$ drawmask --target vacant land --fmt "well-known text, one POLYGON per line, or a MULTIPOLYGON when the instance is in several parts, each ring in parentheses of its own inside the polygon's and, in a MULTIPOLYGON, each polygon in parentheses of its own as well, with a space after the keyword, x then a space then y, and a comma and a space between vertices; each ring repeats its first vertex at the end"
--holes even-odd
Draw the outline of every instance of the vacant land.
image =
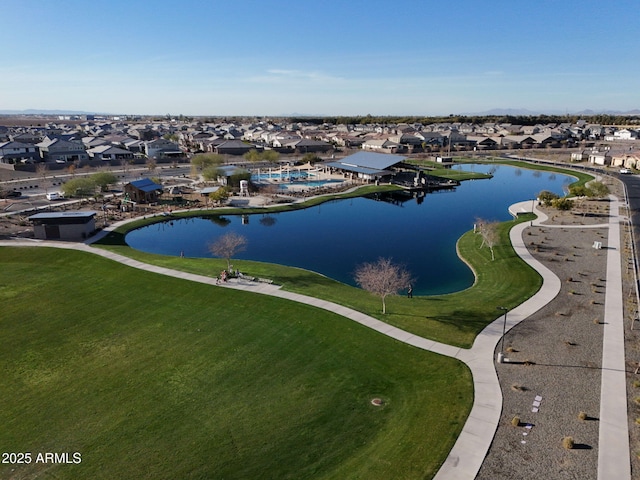
POLYGON ((55 464, 0 465, 1 478, 164 478, 427 478, 433 475, 453 444, 471 406, 472 394, 469 371, 459 362, 403 345, 333 314, 283 300, 183 281, 132 269, 95 256, 50 248, 0 248, 3 275, 0 287, 0 335, 4 340, 0 356, 0 389, 3 393, 3 406, 0 410, 0 444, 3 452, 80 452, 81 464, 55 464), (380 408, 371 404, 373 398, 383 399, 380 408))

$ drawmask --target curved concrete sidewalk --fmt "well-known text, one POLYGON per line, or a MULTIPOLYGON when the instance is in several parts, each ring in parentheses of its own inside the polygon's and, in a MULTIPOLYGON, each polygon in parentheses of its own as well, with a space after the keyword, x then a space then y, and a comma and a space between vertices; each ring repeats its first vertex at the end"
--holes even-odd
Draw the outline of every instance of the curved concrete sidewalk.
MULTIPOLYGON (((607 262, 602 355, 598 455, 598 480, 631 479, 631 466, 626 387, 626 367, 624 343, 624 314, 622 285, 621 242, 620 225, 630 220, 618 213, 623 205, 616 196, 610 195, 610 209, 609 222, 604 224, 584 225, 552 225, 544 224, 547 220, 546 214, 535 208, 538 218, 532 223, 547 228, 579 229, 592 228, 608 228, 607 246, 607 262)), ((513 215, 525 211, 527 201, 510 207, 510 211, 513 215)))
MULTIPOLYGON (((497 428, 502 409, 502 393, 495 368, 494 359, 495 348, 502 335, 504 319, 500 317, 485 328, 476 338, 471 349, 465 350, 457 357, 468 365, 472 372, 474 384, 474 404, 461 433, 444 463, 434 478, 438 480, 471 480, 475 478, 489 449, 497 428)), ((510 239, 516 253, 542 276, 543 282, 539 291, 529 299, 507 313, 506 332, 550 302, 560 291, 561 283, 556 275, 532 256, 526 248, 523 238, 523 232, 527 227, 528 223, 520 223, 510 230, 510 239)), ((526 201, 511 206, 509 210, 512 214, 532 212, 533 201, 526 201)), ((541 212, 537 212, 543 222, 547 217, 541 212)))
MULTIPOLYGON (((444 344, 418 336, 346 307, 309 296, 283 291, 278 286, 239 279, 233 279, 219 287, 239 289, 250 292, 269 295, 315 306, 341 315, 392 338, 425 350, 455 358, 465 363, 471 369, 474 385, 474 402, 468 418, 453 448, 435 477, 438 480, 458 479, 471 480, 475 478, 489 449, 499 422, 502 408, 502 395, 494 364, 495 347, 502 336, 503 318, 500 317, 490 324, 477 336, 471 349, 466 349, 444 344)), ((534 296, 509 312, 506 326, 507 331, 554 299, 560 290, 560 281, 556 275, 530 255, 524 244, 523 231, 528 225, 522 222, 511 229, 510 236, 514 249, 521 258, 539 272, 543 279, 542 287, 534 296)), ((92 253, 132 267, 187 280, 216 285, 215 278, 183 272, 147 264, 109 251, 83 244, 60 242, 22 240, 18 241, 1 241, 0 246, 42 246, 71 249, 92 253)), ((620 456, 608 456, 603 463, 602 472, 611 472, 621 460, 620 456)), ((510 212, 530 212, 535 208, 532 201, 526 201, 510 207, 510 212)), ((619 250, 610 249, 608 263, 620 263, 619 250)), ((539 217, 535 224, 545 221, 547 216, 536 210, 539 217)), ((614 431, 620 435, 620 422, 616 419, 614 431)), ((611 216, 611 223, 618 223, 617 214, 611 216)), ((617 475, 598 478, 631 478, 617 475)), ((626 398, 625 394, 624 416, 626 433, 626 398)), ((626 454, 629 459, 628 440, 626 454)), ((621 303, 621 289, 618 293, 621 303)), ((609 232, 612 238, 614 229, 609 232)), ((94 242, 100 237, 89 240, 94 242)), ((624 382, 624 367, 622 373, 624 382)))

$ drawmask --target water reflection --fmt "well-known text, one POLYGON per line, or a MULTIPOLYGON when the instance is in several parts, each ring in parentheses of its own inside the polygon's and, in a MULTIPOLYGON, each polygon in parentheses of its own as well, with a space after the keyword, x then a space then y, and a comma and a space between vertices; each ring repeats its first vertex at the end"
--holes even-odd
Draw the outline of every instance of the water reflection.
POLYGON ((490 221, 509 220, 508 206, 516 202, 535 198, 540 191, 548 190, 561 195, 564 186, 573 180, 563 175, 536 175, 534 171, 506 166, 474 165, 475 172, 493 172, 493 179, 464 182, 453 190, 444 190, 431 193, 402 191, 395 195, 385 194, 329 202, 308 209, 289 212, 248 215, 228 215, 177 221, 172 225, 165 223, 135 230, 127 235, 126 241, 134 248, 154 253, 177 255, 181 252, 190 257, 211 257, 206 245, 229 231, 240 233, 248 239, 250 247, 233 261, 241 269, 241 260, 249 259, 300 267, 318 272, 340 281, 354 285, 353 274, 357 265, 383 257, 405 264, 417 281, 413 286, 415 295, 446 293, 470 287, 474 279, 472 271, 457 257, 455 243, 463 233, 472 229, 475 217, 490 221))

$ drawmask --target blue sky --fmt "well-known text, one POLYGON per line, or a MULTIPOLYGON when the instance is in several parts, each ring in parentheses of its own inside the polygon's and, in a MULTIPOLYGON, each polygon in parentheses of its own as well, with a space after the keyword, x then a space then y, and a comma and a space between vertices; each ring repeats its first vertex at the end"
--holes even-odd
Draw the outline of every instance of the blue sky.
POLYGON ((519 108, 550 113, 591 110, 628 110, 640 108, 640 63, 636 58, 640 49, 640 11, 637 0, 596 1, 592 0, 504 0, 443 2, 430 0, 361 1, 309 0, 164 1, 2 0, 1 6, 0 109, 61 109, 134 114, 239 115, 276 115, 298 113, 317 115, 440 115, 480 112, 495 108, 519 108))

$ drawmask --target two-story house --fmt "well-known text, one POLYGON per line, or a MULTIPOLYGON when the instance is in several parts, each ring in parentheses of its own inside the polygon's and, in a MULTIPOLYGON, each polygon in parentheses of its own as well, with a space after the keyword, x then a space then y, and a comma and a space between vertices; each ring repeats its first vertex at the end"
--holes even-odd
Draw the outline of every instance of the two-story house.
POLYGON ((65 163, 70 162, 79 162, 88 160, 89 156, 86 152, 84 145, 81 141, 67 141, 56 138, 45 140, 35 145, 40 149, 40 155, 43 160, 47 162, 65 163))
POLYGON ((184 154, 177 143, 159 137, 158 139, 144 142, 144 152, 148 158, 159 159, 182 157, 184 154))
POLYGON ((33 163, 40 161, 40 156, 38 148, 33 144, 17 142, 18 141, 8 141, 6 142, 0 143, 0 163, 8 164, 33 163))

